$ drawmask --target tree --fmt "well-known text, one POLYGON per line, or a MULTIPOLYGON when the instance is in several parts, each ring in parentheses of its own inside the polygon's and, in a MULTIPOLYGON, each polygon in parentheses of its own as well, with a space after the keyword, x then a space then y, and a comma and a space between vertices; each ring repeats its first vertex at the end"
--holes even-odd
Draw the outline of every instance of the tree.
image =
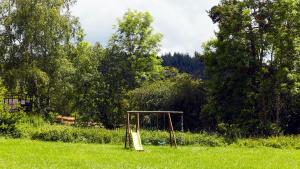
POLYGON ((106 52, 106 57, 102 60, 101 69, 107 88, 108 94, 107 92, 106 99, 107 103, 102 107, 103 109, 102 117, 106 123, 105 125, 110 128, 117 127, 122 121, 122 114, 127 104, 124 101, 124 97, 129 90, 139 86, 144 82, 154 80, 160 77, 160 73, 162 70, 161 61, 157 55, 160 46, 161 34, 155 33, 151 25, 153 21, 151 15, 147 12, 141 12, 128 10, 121 21, 120 19, 116 28, 116 33, 113 34, 109 42, 108 48, 106 52))
POLYGON ((105 83, 102 75, 99 70, 101 68, 100 64, 103 59, 105 55, 105 49, 98 43, 94 46, 93 46, 86 42, 79 42, 75 47, 75 49, 71 55, 71 60, 74 66, 75 70, 71 82, 73 86, 73 91, 72 98, 68 98, 71 100, 73 99, 75 104, 72 111, 78 112, 80 120, 87 122, 96 121, 101 121, 101 106, 105 104, 105 97, 106 92, 105 87, 105 83))
POLYGON ((73 73, 72 65, 68 57, 69 49, 72 41, 76 41, 77 33, 80 28, 77 18, 72 16, 69 8, 75 2, 72 0, 33 0, 4 0, 0 2, 0 47, 1 75, 10 92, 20 94, 25 94, 32 98, 34 105, 34 111, 46 113, 52 109, 56 104, 62 102, 58 99, 53 99, 53 93, 60 95, 55 97, 64 96, 69 91, 68 83, 65 78, 73 73), (62 88, 67 90, 62 92, 62 88))
POLYGON ((116 66, 120 66, 118 62, 122 65, 127 73, 126 86, 131 89, 139 85, 143 81, 154 79, 156 78, 162 69, 161 65, 161 61, 157 54, 159 50, 162 35, 154 32, 152 25, 153 19, 149 12, 141 12, 128 10, 125 14, 122 20, 119 20, 116 29, 117 29, 115 34, 113 34, 109 42, 108 51, 108 58, 115 59, 122 58, 121 62, 117 60, 116 66))
POLYGON ((168 53, 170 54, 163 55, 162 58, 163 62, 162 63, 163 66, 168 66, 176 68, 182 73, 188 73, 192 75, 194 76, 192 77, 199 78, 197 79, 203 78, 204 72, 204 64, 196 57, 192 57, 188 54, 174 53, 175 54, 168 53))
POLYGON ((283 124, 281 120, 285 113, 293 110, 288 100, 292 98, 293 92, 297 86, 295 75, 300 73, 296 71, 295 65, 299 57, 299 23, 298 19, 300 12, 298 8, 300 2, 291 0, 283 1, 269 1, 245 0, 241 1, 231 0, 223 0, 220 4, 212 8, 209 13, 211 18, 214 23, 218 23, 219 31, 216 33, 217 39, 209 42, 204 46, 205 51, 202 58, 205 63, 206 68, 208 95, 208 103, 206 106, 206 112, 216 115, 214 121, 218 124, 224 123, 242 130, 240 132, 246 135, 265 134, 271 134, 271 128, 275 129, 283 124))

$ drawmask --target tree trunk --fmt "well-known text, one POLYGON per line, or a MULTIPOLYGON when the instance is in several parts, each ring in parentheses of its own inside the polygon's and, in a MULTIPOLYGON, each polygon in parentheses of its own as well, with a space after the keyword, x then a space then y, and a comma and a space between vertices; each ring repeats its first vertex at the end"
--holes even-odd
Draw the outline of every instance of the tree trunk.
POLYGON ((280 116, 282 102, 281 104, 281 97, 279 92, 276 99, 276 124, 279 125, 280 123, 280 116))

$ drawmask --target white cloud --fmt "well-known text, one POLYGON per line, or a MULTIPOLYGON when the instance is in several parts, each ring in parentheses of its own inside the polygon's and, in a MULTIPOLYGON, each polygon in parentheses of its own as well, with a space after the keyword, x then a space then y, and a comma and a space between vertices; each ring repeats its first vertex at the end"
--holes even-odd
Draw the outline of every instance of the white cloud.
POLYGON ((154 19, 154 27, 156 31, 161 33, 164 35, 162 43, 162 53, 169 52, 187 52, 192 54, 196 51, 201 51, 201 44, 213 37, 214 37, 214 31, 217 25, 213 25, 206 11, 219 2, 219 0, 78 0, 76 5, 74 6, 73 11, 74 15, 79 17, 87 35, 86 40, 93 42, 99 41, 104 46, 114 31, 113 27, 117 22, 116 18, 121 18, 127 9, 133 9, 141 11, 149 11, 152 15, 154 19))

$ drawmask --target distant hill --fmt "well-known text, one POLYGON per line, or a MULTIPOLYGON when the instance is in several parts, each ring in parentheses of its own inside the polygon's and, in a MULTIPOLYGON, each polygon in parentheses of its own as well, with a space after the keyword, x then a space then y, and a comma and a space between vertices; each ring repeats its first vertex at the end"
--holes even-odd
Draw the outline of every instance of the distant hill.
POLYGON ((187 73, 192 75, 193 77, 198 78, 203 78, 204 74, 204 65, 200 60, 195 57, 191 57, 190 55, 186 54, 179 53, 175 53, 173 54, 169 53, 162 56, 163 64, 163 66, 168 66, 172 67, 177 68, 179 72, 183 73, 187 73))

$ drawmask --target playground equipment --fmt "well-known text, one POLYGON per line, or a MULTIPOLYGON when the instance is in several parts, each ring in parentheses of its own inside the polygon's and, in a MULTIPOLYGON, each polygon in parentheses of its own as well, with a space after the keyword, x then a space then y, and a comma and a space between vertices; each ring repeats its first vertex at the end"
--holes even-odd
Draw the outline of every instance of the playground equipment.
POLYGON ((142 145, 140 133, 140 114, 166 114, 168 119, 168 129, 170 134, 170 138, 169 139, 171 147, 177 147, 176 138, 172 121, 171 114, 176 114, 181 116, 181 129, 183 132, 183 112, 179 111, 127 111, 127 116, 125 125, 126 125, 125 144, 125 148, 127 148, 132 147, 132 143, 133 142, 133 146, 135 150, 139 151, 143 151, 144 150, 142 145), (131 130, 131 116, 132 114, 136 115, 136 121, 135 132, 131 130), (131 143, 131 138, 132 140, 132 142, 131 143))

